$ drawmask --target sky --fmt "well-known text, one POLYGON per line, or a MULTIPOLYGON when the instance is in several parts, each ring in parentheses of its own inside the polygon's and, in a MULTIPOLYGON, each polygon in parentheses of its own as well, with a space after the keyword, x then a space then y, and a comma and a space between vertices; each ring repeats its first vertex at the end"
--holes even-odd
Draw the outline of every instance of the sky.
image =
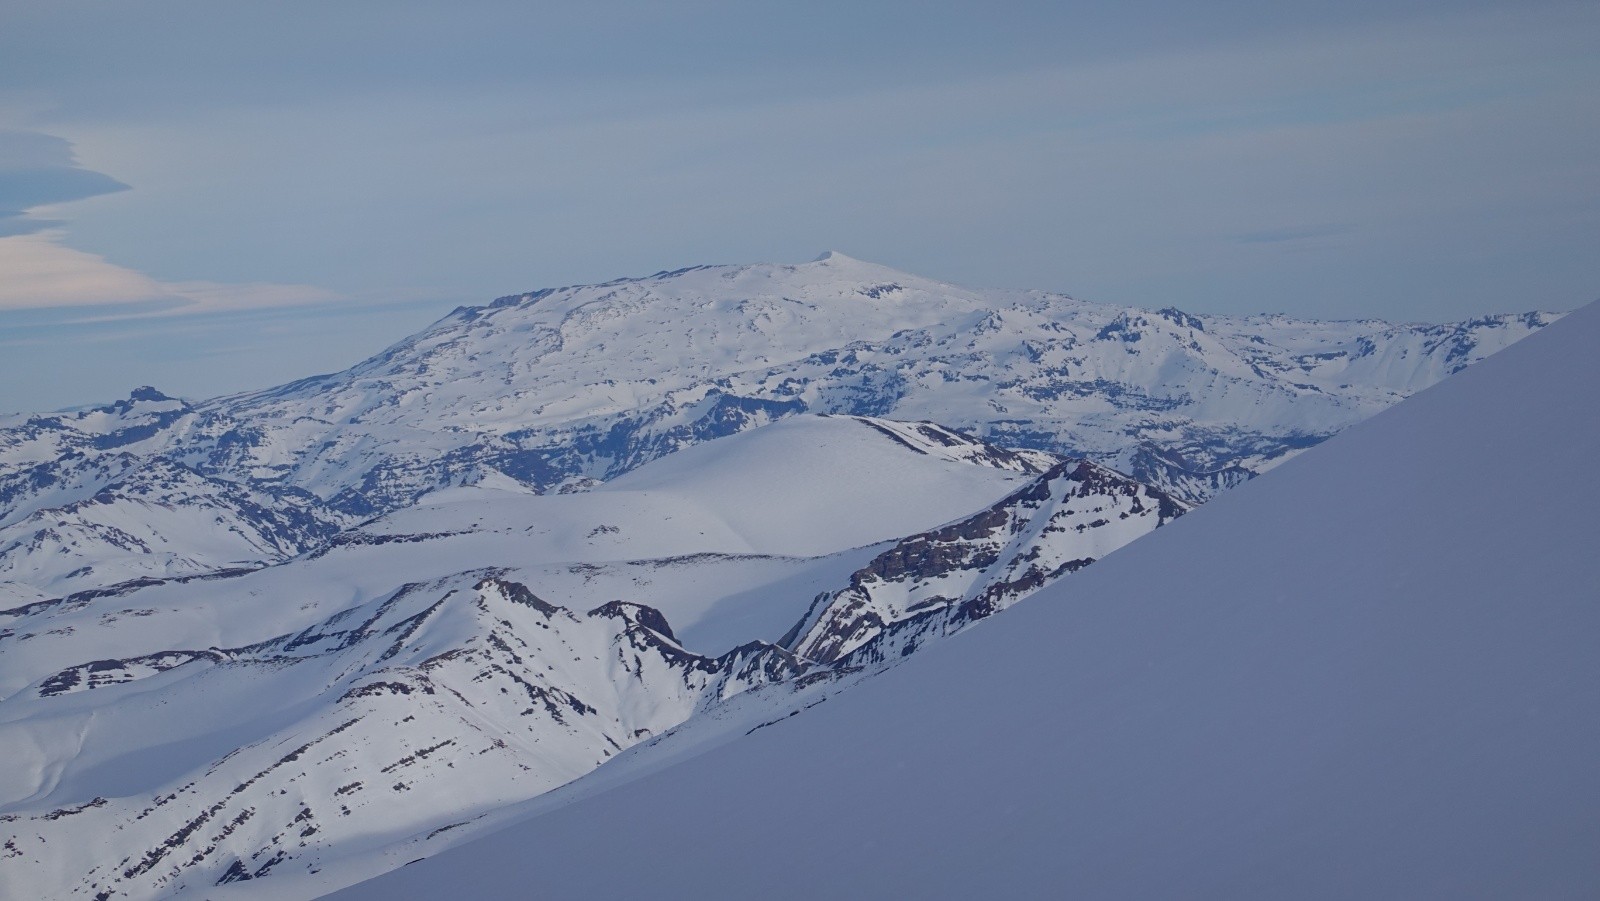
POLYGON ((1130 0, 1119 4, 665 0, 216 4, 213 0, 0 0, 0 413, 109 401, 144 383, 196 399, 345 368, 462 305, 547 286, 587 283, 703 263, 801 262, 829 249, 961 285, 1057 290, 1092 301, 1196 311, 1446 321, 1488 312, 1572 308, 1600 297, 1600 10, 1594 2, 1313 2, 1130 0))

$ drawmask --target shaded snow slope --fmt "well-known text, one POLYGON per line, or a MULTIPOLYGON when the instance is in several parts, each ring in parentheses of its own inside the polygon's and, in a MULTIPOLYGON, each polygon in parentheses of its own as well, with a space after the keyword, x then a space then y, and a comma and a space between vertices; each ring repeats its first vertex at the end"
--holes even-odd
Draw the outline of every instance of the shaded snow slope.
POLYGON ((1600 388, 1600 307, 1590 305, 1549 330, 1377 417, 985 624, 811 709, 696 757, 343 892, 340 899, 556 897, 707 897, 754 885, 766 896, 1338 898, 1590 898, 1600 894, 1600 660, 1600 571, 1591 512, 1600 506, 1600 418, 1592 413, 1600 388))

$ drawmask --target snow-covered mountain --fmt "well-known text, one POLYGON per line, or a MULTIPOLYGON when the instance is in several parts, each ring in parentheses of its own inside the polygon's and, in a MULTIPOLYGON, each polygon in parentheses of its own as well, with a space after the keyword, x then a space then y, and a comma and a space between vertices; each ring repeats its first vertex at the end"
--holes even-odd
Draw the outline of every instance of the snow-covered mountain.
POLYGON ((312 494, 293 487, 257 487, 250 483, 205 476, 180 463, 161 457, 138 463, 87 498, 56 507, 40 509, 0 529, 0 579, 19 585, 68 587, 116 584, 138 579, 203 573, 232 568, 255 568, 320 546, 350 520, 327 510, 312 494))
MULTIPOLYGON (((1196 503, 1538 329, 1556 317, 1535 312, 1439 326, 1198 316, 1171 309, 1153 312, 1083 302, 1055 293, 964 289, 830 253, 809 264, 700 267, 597 285, 538 291, 456 311, 421 333, 344 372, 191 405, 142 388, 126 401, 85 412, 22 418, 0 432, 0 553, 13 605, 107 585, 126 578, 186 575, 287 556, 307 548, 306 539, 406 506, 441 487, 516 484, 540 493, 591 486, 685 447, 807 411, 937 422, 999 445, 1091 459, 1196 503), (151 502, 123 498, 125 482, 167 483, 173 466, 228 483, 275 513, 260 523, 233 511, 245 498, 210 505, 230 508, 151 518, 151 502), (237 538, 184 551, 196 522, 213 521, 237 538), (129 521, 144 523, 146 531, 121 534, 129 521)), ((151 499, 172 509, 188 505, 176 496, 151 499)))
POLYGON ((0 616, 0 748, 11 763, 0 783, 12 857, 0 871, 9 887, 43 896, 152 896, 290 872, 311 879, 325 866, 425 834, 441 835, 583 775, 627 747, 662 734, 744 692, 762 693, 756 707, 779 707, 810 684, 853 680, 933 637, 948 634, 1153 529, 1185 510, 1183 502, 1091 463, 995 448, 929 423, 804 415, 681 451, 586 493, 543 495, 479 487, 450 489, 339 535, 316 552, 273 567, 85 592, 0 616))
POLYGON ((942 636, 1007 607, 1016 600, 1088 564, 1181 515, 1188 507, 1169 495, 1087 461, 1064 461, 987 509, 936 530, 903 538, 851 576, 849 587, 819 597, 782 643, 803 659, 838 666, 860 666, 908 655, 931 634, 942 636))
MULTIPOLYGON (((1086 898, 1592 898, 1600 895, 1600 691, 1600 571, 1590 514, 1600 502, 1600 419, 1588 412, 1600 388, 1600 305, 1591 306, 1517 347, 1398 406, 938 649, 792 715, 664 753, 666 744, 644 747, 522 810, 523 822, 332 896, 343 901, 470 897, 705 897, 752 885, 765 897, 1086 898)), ((419 858, 432 849, 420 839, 402 852, 419 858)))
POLYGON ((0 675, 0 895, 26 897, 212 897, 221 886, 263 897, 306 897, 475 835, 598 766, 609 780, 767 725, 879 672, 1154 531, 1202 501, 1556 319, 1533 313, 1444 326, 1207 317, 1100 306, 1040 292, 974 292, 834 255, 800 266, 707 267, 518 296, 462 310, 353 369, 260 392, 191 404, 146 387, 105 408, 9 419, 0 430, 0 675))

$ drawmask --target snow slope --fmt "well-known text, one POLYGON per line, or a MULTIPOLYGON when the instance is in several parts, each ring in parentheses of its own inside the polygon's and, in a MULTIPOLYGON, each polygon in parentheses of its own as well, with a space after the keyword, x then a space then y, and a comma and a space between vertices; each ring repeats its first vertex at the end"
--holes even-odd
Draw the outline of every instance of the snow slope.
MULTIPOLYGON (((800 416, 686 450, 591 492, 550 495, 479 486, 434 491, 415 505, 344 532, 318 550, 274 566, 201 578, 144 580, 0 612, 0 837, 0 896, 156 897, 243 883, 269 895, 285 882, 303 895, 335 884, 322 875, 354 860, 379 862, 420 836, 446 845, 477 830, 487 816, 577 778, 623 750, 728 704, 759 712, 790 703, 809 684, 841 685, 870 671, 871 658, 910 622, 920 645, 934 630, 894 600, 930 586, 972 585, 1006 602, 1156 528, 1186 508, 1177 500, 1091 463, 1002 450, 935 425, 860 418, 800 416), (851 608, 861 590, 877 608, 870 635, 837 607, 851 608), (807 645, 835 649, 812 660, 776 640, 802 634, 807 645), (846 653, 835 630, 850 630, 846 653)), ((940 634, 955 632, 983 614, 938 623, 940 634)))
POLYGON ((1600 891, 1600 669, 1600 568, 1591 513, 1600 505, 1599 306, 1590 306, 1525 342, 1365 423, 958 638, 808 710, 680 763, 587 797, 577 790, 621 761, 571 786, 573 803, 335 895, 338 899, 713 896, 758 886, 764 897, 1594 898, 1600 891))
POLYGON ((218 578, 141 582, 0 611, 0 699, 74 661, 141 656, 176 648, 239 647, 301 629, 408 584, 486 568, 501 568, 553 597, 577 598, 583 609, 617 598, 648 600, 689 636, 709 628, 697 650, 718 653, 751 639, 776 640, 804 612, 817 590, 834 585, 871 557, 857 553, 806 563, 943 524, 1005 497, 1054 461, 1039 454, 1014 455, 966 438, 948 448, 949 432, 912 447, 886 429, 915 426, 847 417, 802 417, 707 444, 686 461, 666 458, 605 490, 556 496, 479 488, 454 489, 425 496, 422 503, 346 531, 325 548, 290 563, 218 578), (735 636, 721 620, 728 597, 821 566, 828 581, 815 590, 771 591, 742 599, 741 610, 759 604, 756 629, 735 636))
POLYGON ((248 485, 204 476, 183 465, 159 458, 137 466, 88 497, 59 507, 42 509, 0 529, 0 607, 9 607, 82 588, 105 586, 142 578, 158 578, 264 566, 321 545, 352 520, 331 514, 311 494, 294 489, 252 490, 248 485))

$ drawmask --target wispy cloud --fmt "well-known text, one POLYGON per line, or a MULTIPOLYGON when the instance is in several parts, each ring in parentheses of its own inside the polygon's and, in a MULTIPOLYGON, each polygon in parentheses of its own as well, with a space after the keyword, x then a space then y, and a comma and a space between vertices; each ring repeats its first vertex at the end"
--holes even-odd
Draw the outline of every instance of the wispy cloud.
POLYGON ((105 174, 82 167, 76 159, 70 142, 60 137, 35 131, 0 129, 0 237, 30 234, 61 226, 60 220, 35 218, 29 215, 29 210, 127 190, 127 185, 105 174))
POLYGON ((72 321, 85 322, 229 311, 319 303, 340 299, 336 293, 312 286, 262 283, 230 284, 200 281, 166 282, 109 261, 100 256, 64 246, 62 230, 56 229, 41 232, 0 238, 0 311, 59 309, 76 313, 72 321))
POLYGON ((33 212, 129 189, 122 181, 79 164, 72 142, 58 136, 27 129, 0 129, 0 312, 54 310, 64 314, 56 323, 105 321, 312 304, 338 299, 336 293, 311 286, 261 283, 232 284, 203 281, 168 282, 66 245, 66 222, 54 216, 38 217, 33 212))

